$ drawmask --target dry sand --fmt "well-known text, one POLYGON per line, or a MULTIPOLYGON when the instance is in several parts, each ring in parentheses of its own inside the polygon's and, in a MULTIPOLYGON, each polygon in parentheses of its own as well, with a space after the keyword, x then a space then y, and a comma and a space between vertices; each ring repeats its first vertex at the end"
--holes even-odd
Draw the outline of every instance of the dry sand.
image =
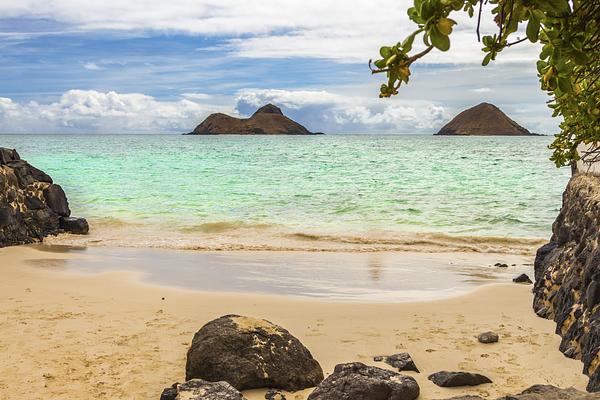
MULTIPOLYGON (((421 370, 421 374, 408 373, 416 378, 422 389, 421 399, 445 398, 466 393, 492 397, 519 391, 533 384, 544 383, 583 389, 588 379, 581 374, 582 363, 564 357, 558 350, 559 338, 554 333, 554 323, 535 316, 531 309, 531 287, 513 284, 485 286, 466 295, 445 300, 414 303, 380 304, 339 303, 284 297, 194 292, 140 283, 132 273, 114 272, 91 275, 77 274, 60 270, 60 258, 85 256, 43 252, 26 247, 0 249, 0 399, 158 399, 163 388, 184 378, 185 354, 195 331, 208 321, 224 314, 235 313, 268 319, 286 328, 307 346, 328 374, 337 363, 355 361, 381 366, 386 365, 372 362, 373 356, 408 350, 421 370), (488 375, 495 383, 467 389, 444 389, 436 387, 426 379, 428 374, 442 369, 478 372, 488 375), (474 336, 485 330, 496 330, 500 335, 500 343, 488 345, 479 344, 474 336)), ((261 390, 244 393, 250 400, 264 398, 261 390)), ((287 397, 291 399, 304 399, 310 390, 287 397)))

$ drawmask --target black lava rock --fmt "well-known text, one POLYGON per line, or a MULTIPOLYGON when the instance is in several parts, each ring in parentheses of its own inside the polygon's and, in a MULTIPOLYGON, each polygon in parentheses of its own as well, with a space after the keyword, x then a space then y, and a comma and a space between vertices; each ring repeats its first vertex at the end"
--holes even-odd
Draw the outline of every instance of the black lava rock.
POLYGON ((170 387, 163 390, 160 400, 247 400, 241 393, 226 382, 210 382, 199 379, 193 379, 182 384, 176 383, 170 387))
POLYGON ((480 374, 464 372, 458 372, 440 371, 429 376, 428 379, 438 386, 443 387, 475 386, 487 383, 493 383, 490 379, 480 374))
POLYGON ((378 362, 382 361, 391 366, 396 368, 400 371, 413 371, 418 373, 420 372, 411 357, 410 354, 405 352, 406 353, 400 353, 388 356, 382 356, 374 357, 374 361, 378 362))
POLYGON ((524 273, 520 275, 514 278, 513 277, 513 282, 518 283, 531 284, 533 283, 527 274, 524 273))
POLYGON ((420 389, 415 379, 395 372, 355 362, 356 363, 340 364, 336 366, 333 373, 328 377, 309 395, 308 400, 415 400, 419 395, 420 389))

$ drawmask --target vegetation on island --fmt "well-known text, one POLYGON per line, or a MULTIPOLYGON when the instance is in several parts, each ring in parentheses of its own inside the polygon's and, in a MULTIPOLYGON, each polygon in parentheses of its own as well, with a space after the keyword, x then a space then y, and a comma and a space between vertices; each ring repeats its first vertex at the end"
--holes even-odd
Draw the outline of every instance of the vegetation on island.
POLYGON ((465 13, 472 17, 477 15, 477 38, 483 45, 483 66, 487 65, 498 57, 501 52, 524 41, 541 42, 542 48, 536 65, 542 89, 552 96, 548 103, 555 117, 561 117, 560 130, 550 147, 553 151, 551 158, 559 168, 578 159, 577 146, 581 143, 598 145, 600 141, 600 0, 414 0, 414 6, 408 9, 408 16, 417 26, 416 30, 403 40, 394 45, 380 47, 381 58, 369 63, 372 73, 386 73, 388 82, 380 86, 380 97, 390 97, 397 94, 402 83, 408 83, 412 64, 433 50, 448 51, 451 46, 451 34, 457 22, 449 17, 454 13, 465 13), (493 5, 492 14, 498 29, 497 33, 481 37, 480 30, 484 2, 493 5), (421 36, 426 48, 419 52, 413 51, 413 43, 421 36))

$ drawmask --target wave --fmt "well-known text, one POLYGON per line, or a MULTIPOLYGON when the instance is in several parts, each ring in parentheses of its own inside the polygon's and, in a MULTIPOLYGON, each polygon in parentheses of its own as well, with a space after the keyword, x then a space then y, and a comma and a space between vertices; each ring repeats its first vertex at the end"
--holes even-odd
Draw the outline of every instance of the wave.
POLYGON ((186 226, 179 229, 179 231, 186 233, 192 233, 196 232, 205 233, 219 233, 233 231, 241 229, 267 229, 276 225, 263 223, 261 224, 251 224, 243 222, 237 221, 222 221, 220 222, 211 222, 186 226))
POLYGON ((545 239, 496 236, 452 235, 441 233, 426 233, 370 232, 362 234, 347 234, 293 231, 281 226, 265 224, 251 224, 234 221, 212 222, 175 228, 155 225, 133 224, 112 218, 90 221, 91 231, 88 236, 80 236, 65 234, 45 239, 47 243, 74 246, 101 246, 155 248, 207 251, 310 251, 355 252, 407 251, 416 252, 467 252, 533 255, 538 247, 545 243, 545 239))

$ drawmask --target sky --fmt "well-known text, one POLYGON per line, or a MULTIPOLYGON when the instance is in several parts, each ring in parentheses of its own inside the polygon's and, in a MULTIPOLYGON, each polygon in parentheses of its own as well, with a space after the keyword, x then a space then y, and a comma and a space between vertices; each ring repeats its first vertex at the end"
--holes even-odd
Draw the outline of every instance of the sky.
MULTIPOLYGON (((260 106, 270 102, 282 107, 284 113, 314 131, 329 133, 434 133, 460 111, 484 101, 493 103, 532 132, 554 134, 558 124, 545 104, 548 98, 540 89, 534 65, 540 48, 528 42, 506 49, 495 63, 481 67, 482 54, 475 32, 475 21, 458 14, 450 52, 435 51, 412 68, 411 82, 392 99, 378 99, 378 89, 385 77, 369 74, 368 59, 377 59, 379 46, 395 44, 415 29, 406 15, 410 0, 343 1, 333 0, 282 0, 269 2, 260 0, 101 0, 0 0, 0 133, 187 133, 212 112, 221 112, 247 118, 260 106)), ((483 33, 494 33, 496 28, 488 17, 482 25, 483 33)))

